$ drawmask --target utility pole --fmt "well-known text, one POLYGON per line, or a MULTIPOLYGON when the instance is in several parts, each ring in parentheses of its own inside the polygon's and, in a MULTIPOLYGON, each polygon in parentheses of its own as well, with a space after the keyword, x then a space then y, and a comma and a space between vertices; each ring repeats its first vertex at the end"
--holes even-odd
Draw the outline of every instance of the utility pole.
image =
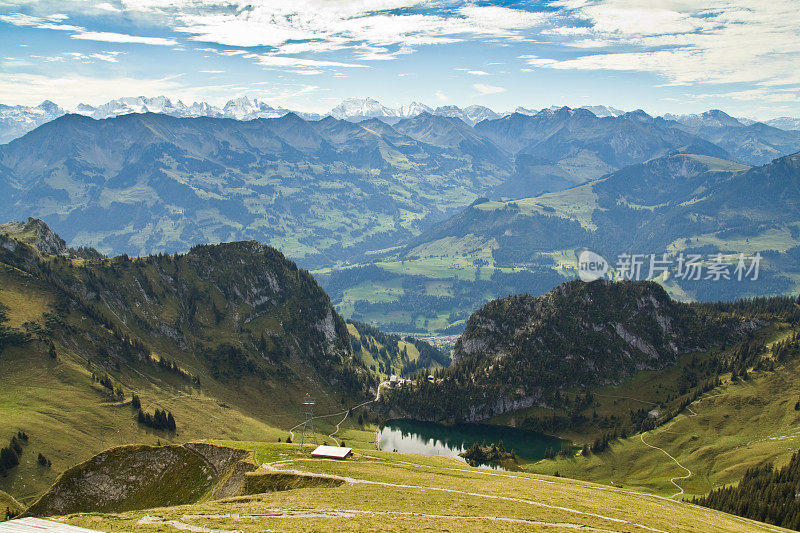
POLYGON ((303 427, 300 446, 302 448, 306 440, 315 444, 318 444, 314 428, 313 417, 313 410, 316 402, 306 393, 303 404, 305 411, 306 418, 303 427))

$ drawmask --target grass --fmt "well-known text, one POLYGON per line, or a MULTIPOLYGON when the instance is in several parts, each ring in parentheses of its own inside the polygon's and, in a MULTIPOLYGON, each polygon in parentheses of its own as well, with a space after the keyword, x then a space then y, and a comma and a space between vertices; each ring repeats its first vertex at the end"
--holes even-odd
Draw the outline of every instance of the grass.
POLYGON ((341 486, 345 481, 323 476, 306 475, 288 472, 258 471, 245 474, 244 483, 242 490, 242 495, 250 495, 304 488, 319 487, 336 487, 341 486))
MULTIPOLYGON (((47 292, 43 290, 34 279, 22 277, 19 282, 12 284, 4 283, 0 289, 0 303, 9 309, 6 326, 18 329, 23 323, 40 319, 45 312, 49 310, 52 303, 52 298, 47 292)), ((7 269, 6 265, 0 265, 0 269, 7 269)))
POLYGON ((110 449, 64 472, 58 479, 52 490, 31 506, 26 512, 36 516, 46 516, 63 512, 88 511, 116 512, 137 509, 144 509, 156 506, 194 503, 202 499, 224 472, 216 472, 213 466, 199 454, 183 446, 155 446, 129 445, 110 449))
MULTIPOLYGON (((705 494, 715 488, 738 481, 746 469, 768 460, 782 466, 800 446, 800 413, 793 408, 800 395, 800 363, 794 362, 773 372, 762 371, 750 372, 750 380, 733 383, 728 380, 696 401, 669 423, 645 434, 645 441, 664 450, 692 472, 689 478, 678 482, 688 497, 705 494)), ((664 452, 645 446, 640 435, 612 442, 609 450, 598 455, 543 461, 526 467, 531 471, 546 473, 558 472, 563 475, 667 495, 675 494, 678 490, 669 480, 687 473, 666 456, 664 452)), ((621 394, 634 394, 637 388, 623 388, 621 394)))
POLYGON ((10 518, 9 512, 16 516, 26 508, 9 494, 3 491, 0 491, 0 521, 2 521, 10 518))
POLYGON ((256 455, 272 463, 273 469, 346 478, 347 482, 338 486, 301 488, 189 505, 113 514, 92 513, 73 515, 61 519, 70 524, 104 530, 163 531, 186 527, 244 531, 364 531, 387 530, 420 531, 571 531, 577 529, 630 532, 650 531, 691 532, 743 532, 770 531, 764 525, 715 511, 657 497, 590 483, 542 475, 498 472, 470 468, 454 459, 362 450, 350 461, 313 460, 294 445, 252 444, 258 450, 256 455))
POLYGON ((395 343, 399 356, 388 356, 388 365, 385 363, 381 363, 382 359, 378 352, 386 346, 373 336, 360 333, 354 324, 348 322, 347 327, 350 334, 362 342, 361 351, 355 354, 382 380, 387 379, 392 374, 398 374, 404 364, 400 356, 405 349, 408 362, 415 362, 419 357, 419 350, 413 343, 403 340, 399 340, 395 343), (370 350, 366 344, 370 341, 375 347, 375 351, 370 350), (388 372, 389 367, 394 371, 388 372))
MULTIPOLYGON (((227 382, 215 380, 203 370, 203 366, 195 353, 176 353, 173 348, 154 339, 152 346, 155 357, 166 356, 200 379, 201 388, 156 367, 146 367, 119 359, 115 366, 91 361, 99 343, 107 342, 109 332, 74 311, 66 316, 67 323, 78 331, 87 331, 93 336, 90 342, 81 335, 70 336, 68 341, 55 337, 57 359, 50 358, 46 343, 31 342, 22 347, 7 347, 0 358, 0 443, 5 443, 22 428, 31 438, 24 447, 20 464, 0 480, 0 488, 28 506, 51 485, 59 473, 110 447, 125 444, 155 444, 211 438, 274 441, 288 437, 287 429, 302 421, 301 399, 307 390, 316 393, 320 412, 331 413, 343 409, 342 397, 309 379, 282 381, 279 386, 248 378, 227 382), (134 410, 127 404, 121 405, 90 378, 93 372, 99 375, 110 374, 115 386, 122 389, 128 401, 134 391, 141 399, 143 410, 152 413, 156 408, 172 412, 179 426, 176 434, 151 430, 137 423, 134 410), (40 452, 53 463, 50 468, 40 466, 36 460, 40 452)), ((12 325, 30 321, 44 322, 43 313, 52 311, 53 294, 30 277, 4 268, 0 273, 0 300, 7 306, 12 325)), ((348 419, 339 432, 355 442, 366 440, 374 431, 366 422, 363 427, 348 419)), ((341 417, 319 420, 319 429, 324 436, 334 431, 341 417)), ((220 334, 235 338, 234 330, 223 323, 219 329, 220 334)), ((313 368, 297 368, 299 376, 314 376, 313 368)), ((177 312, 165 305, 164 314, 177 312)))

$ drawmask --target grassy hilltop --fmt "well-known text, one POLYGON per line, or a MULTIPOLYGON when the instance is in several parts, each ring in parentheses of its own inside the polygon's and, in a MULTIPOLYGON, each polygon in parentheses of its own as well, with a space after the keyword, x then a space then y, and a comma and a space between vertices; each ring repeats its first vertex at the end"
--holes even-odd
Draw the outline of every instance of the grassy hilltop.
POLYGON ((659 497, 612 487, 548 476, 470 468, 457 460, 361 450, 349 461, 311 460, 308 455, 289 445, 229 442, 224 444, 244 447, 255 452, 256 463, 265 464, 257 473, 268 478, 280 474, 311 479, 304 488, 271 491, 190 505, 108 514, 92 513, 67 516, 64 520, 73 525, 106 530, 164 531, 172 528, 225 531, 293 530, 298 531, 430 531, 571 531, 575 530, 625 532, 661 531, 678 532, 737 532, 786 531, 722 513, 659 497), (316 482, 307 473, 345 481, 339 485, 316 482))

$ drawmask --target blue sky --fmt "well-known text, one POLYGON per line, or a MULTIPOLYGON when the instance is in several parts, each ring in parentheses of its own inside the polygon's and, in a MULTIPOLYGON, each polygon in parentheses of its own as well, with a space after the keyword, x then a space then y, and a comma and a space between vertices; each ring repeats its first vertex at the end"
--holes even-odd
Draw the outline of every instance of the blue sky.
POLYGON ((534 2, 419 2, 404 0, 307 0, 277 1, 132 0, 32 2, 0 0, 0 103, 34 105, 47 98, 69 108, 83 102, 96 105, 120 96, 166 96, 188 102, 204 100, 217 105, 242 94, 294 109, 326 112, 344 98, 371 96, 392 107, 419 101, 432 106, 482 104, 500 111, 523 107, 602 104, 627 109, 641 108, 653 114, 697 112, 716 107, 735 115, 763 118, 800 115, 800 22, 790 0, 759 0, 671 0, 561 0, 534 2))

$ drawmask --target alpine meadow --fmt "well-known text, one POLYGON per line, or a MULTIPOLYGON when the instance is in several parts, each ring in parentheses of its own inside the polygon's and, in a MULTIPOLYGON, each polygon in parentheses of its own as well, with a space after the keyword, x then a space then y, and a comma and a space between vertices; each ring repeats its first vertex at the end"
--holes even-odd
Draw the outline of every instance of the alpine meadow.
POLYGON ((34 532, 490 531, 703 533, 800 531, 800 77, 800 25, 793 5, 776 0, 485 0, 142 1, 0 0, 0 533, 34 532))

